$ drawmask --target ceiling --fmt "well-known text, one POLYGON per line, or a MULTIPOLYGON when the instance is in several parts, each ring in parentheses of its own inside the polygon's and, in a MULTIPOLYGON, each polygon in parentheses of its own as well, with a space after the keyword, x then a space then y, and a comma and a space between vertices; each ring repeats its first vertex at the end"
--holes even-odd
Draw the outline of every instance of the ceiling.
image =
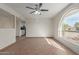
POLYGON ((33 10, 25 8, 26 6, 35 7, 35 4, 37 3, 6 3, 6 5, 7 5, 20 14, 24 17, 26 18, 29 17, 39 17, 37 16, 42 17, 46 17, 47 18, 48 17, 49 18, 54 16, 58 13, 69 4, 67 3, 43 3, 42 7, 41 8, 50 10, 46 12, 45 11, 41 12, 43 14, 41 15, 33 15, 29 13, 33 11, 33 10))

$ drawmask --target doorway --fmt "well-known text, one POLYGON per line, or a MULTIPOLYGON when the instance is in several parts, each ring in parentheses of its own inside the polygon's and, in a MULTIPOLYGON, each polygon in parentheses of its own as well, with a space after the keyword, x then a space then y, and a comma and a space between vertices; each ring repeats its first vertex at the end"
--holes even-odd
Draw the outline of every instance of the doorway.
POLYGON ((26 38, 26 22, 22 20, 17 17, 16 18, 16 41, 26 38))

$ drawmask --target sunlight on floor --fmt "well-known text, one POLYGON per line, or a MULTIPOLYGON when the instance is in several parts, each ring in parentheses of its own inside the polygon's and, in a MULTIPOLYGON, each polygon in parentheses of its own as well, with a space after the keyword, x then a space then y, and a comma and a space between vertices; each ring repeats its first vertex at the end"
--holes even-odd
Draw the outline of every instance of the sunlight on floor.
POLYGON ((64 51, 66 50, 63 48, 58 44, 54 41, 52 40, 54 39, 50 40, 48 38, 44 38, 47 42, 50 46, 51 45, 55 46, 55 47, 60 49, 64 51))

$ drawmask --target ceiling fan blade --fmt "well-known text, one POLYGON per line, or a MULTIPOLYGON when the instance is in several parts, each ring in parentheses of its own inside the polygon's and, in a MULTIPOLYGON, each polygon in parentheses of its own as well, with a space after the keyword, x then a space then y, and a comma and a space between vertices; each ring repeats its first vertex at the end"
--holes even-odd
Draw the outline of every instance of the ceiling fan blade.
POLYGON ((26 8, 34 10, 34 8, 30 7, 26 7, 26 8))
POLYGON ((47 11, 49 10, 43 9, 39 10, 42 11, 47 11))
POLYGON ((42 7, 42 3, 39 3, 39 8, 42 7))
POLYGON ((29 13, 31 14, 35 12, 36 11, 32 11, 32 12, 29 13))

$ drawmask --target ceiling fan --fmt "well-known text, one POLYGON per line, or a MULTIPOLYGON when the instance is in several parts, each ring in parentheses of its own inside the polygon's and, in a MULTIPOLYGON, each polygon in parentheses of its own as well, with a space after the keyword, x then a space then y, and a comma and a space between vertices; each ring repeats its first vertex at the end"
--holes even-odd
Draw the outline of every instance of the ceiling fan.
POLYGON ((37 5, 36 3, 35 8, 30 7, 26 7, 26 8, 34 10, 33 11, 29 13, 31 14, 36 14, 41 15, 41 11, 49 11, 46 9, 41 9, 41 8, 43 4, 41 3, 38 4, 37 5))

